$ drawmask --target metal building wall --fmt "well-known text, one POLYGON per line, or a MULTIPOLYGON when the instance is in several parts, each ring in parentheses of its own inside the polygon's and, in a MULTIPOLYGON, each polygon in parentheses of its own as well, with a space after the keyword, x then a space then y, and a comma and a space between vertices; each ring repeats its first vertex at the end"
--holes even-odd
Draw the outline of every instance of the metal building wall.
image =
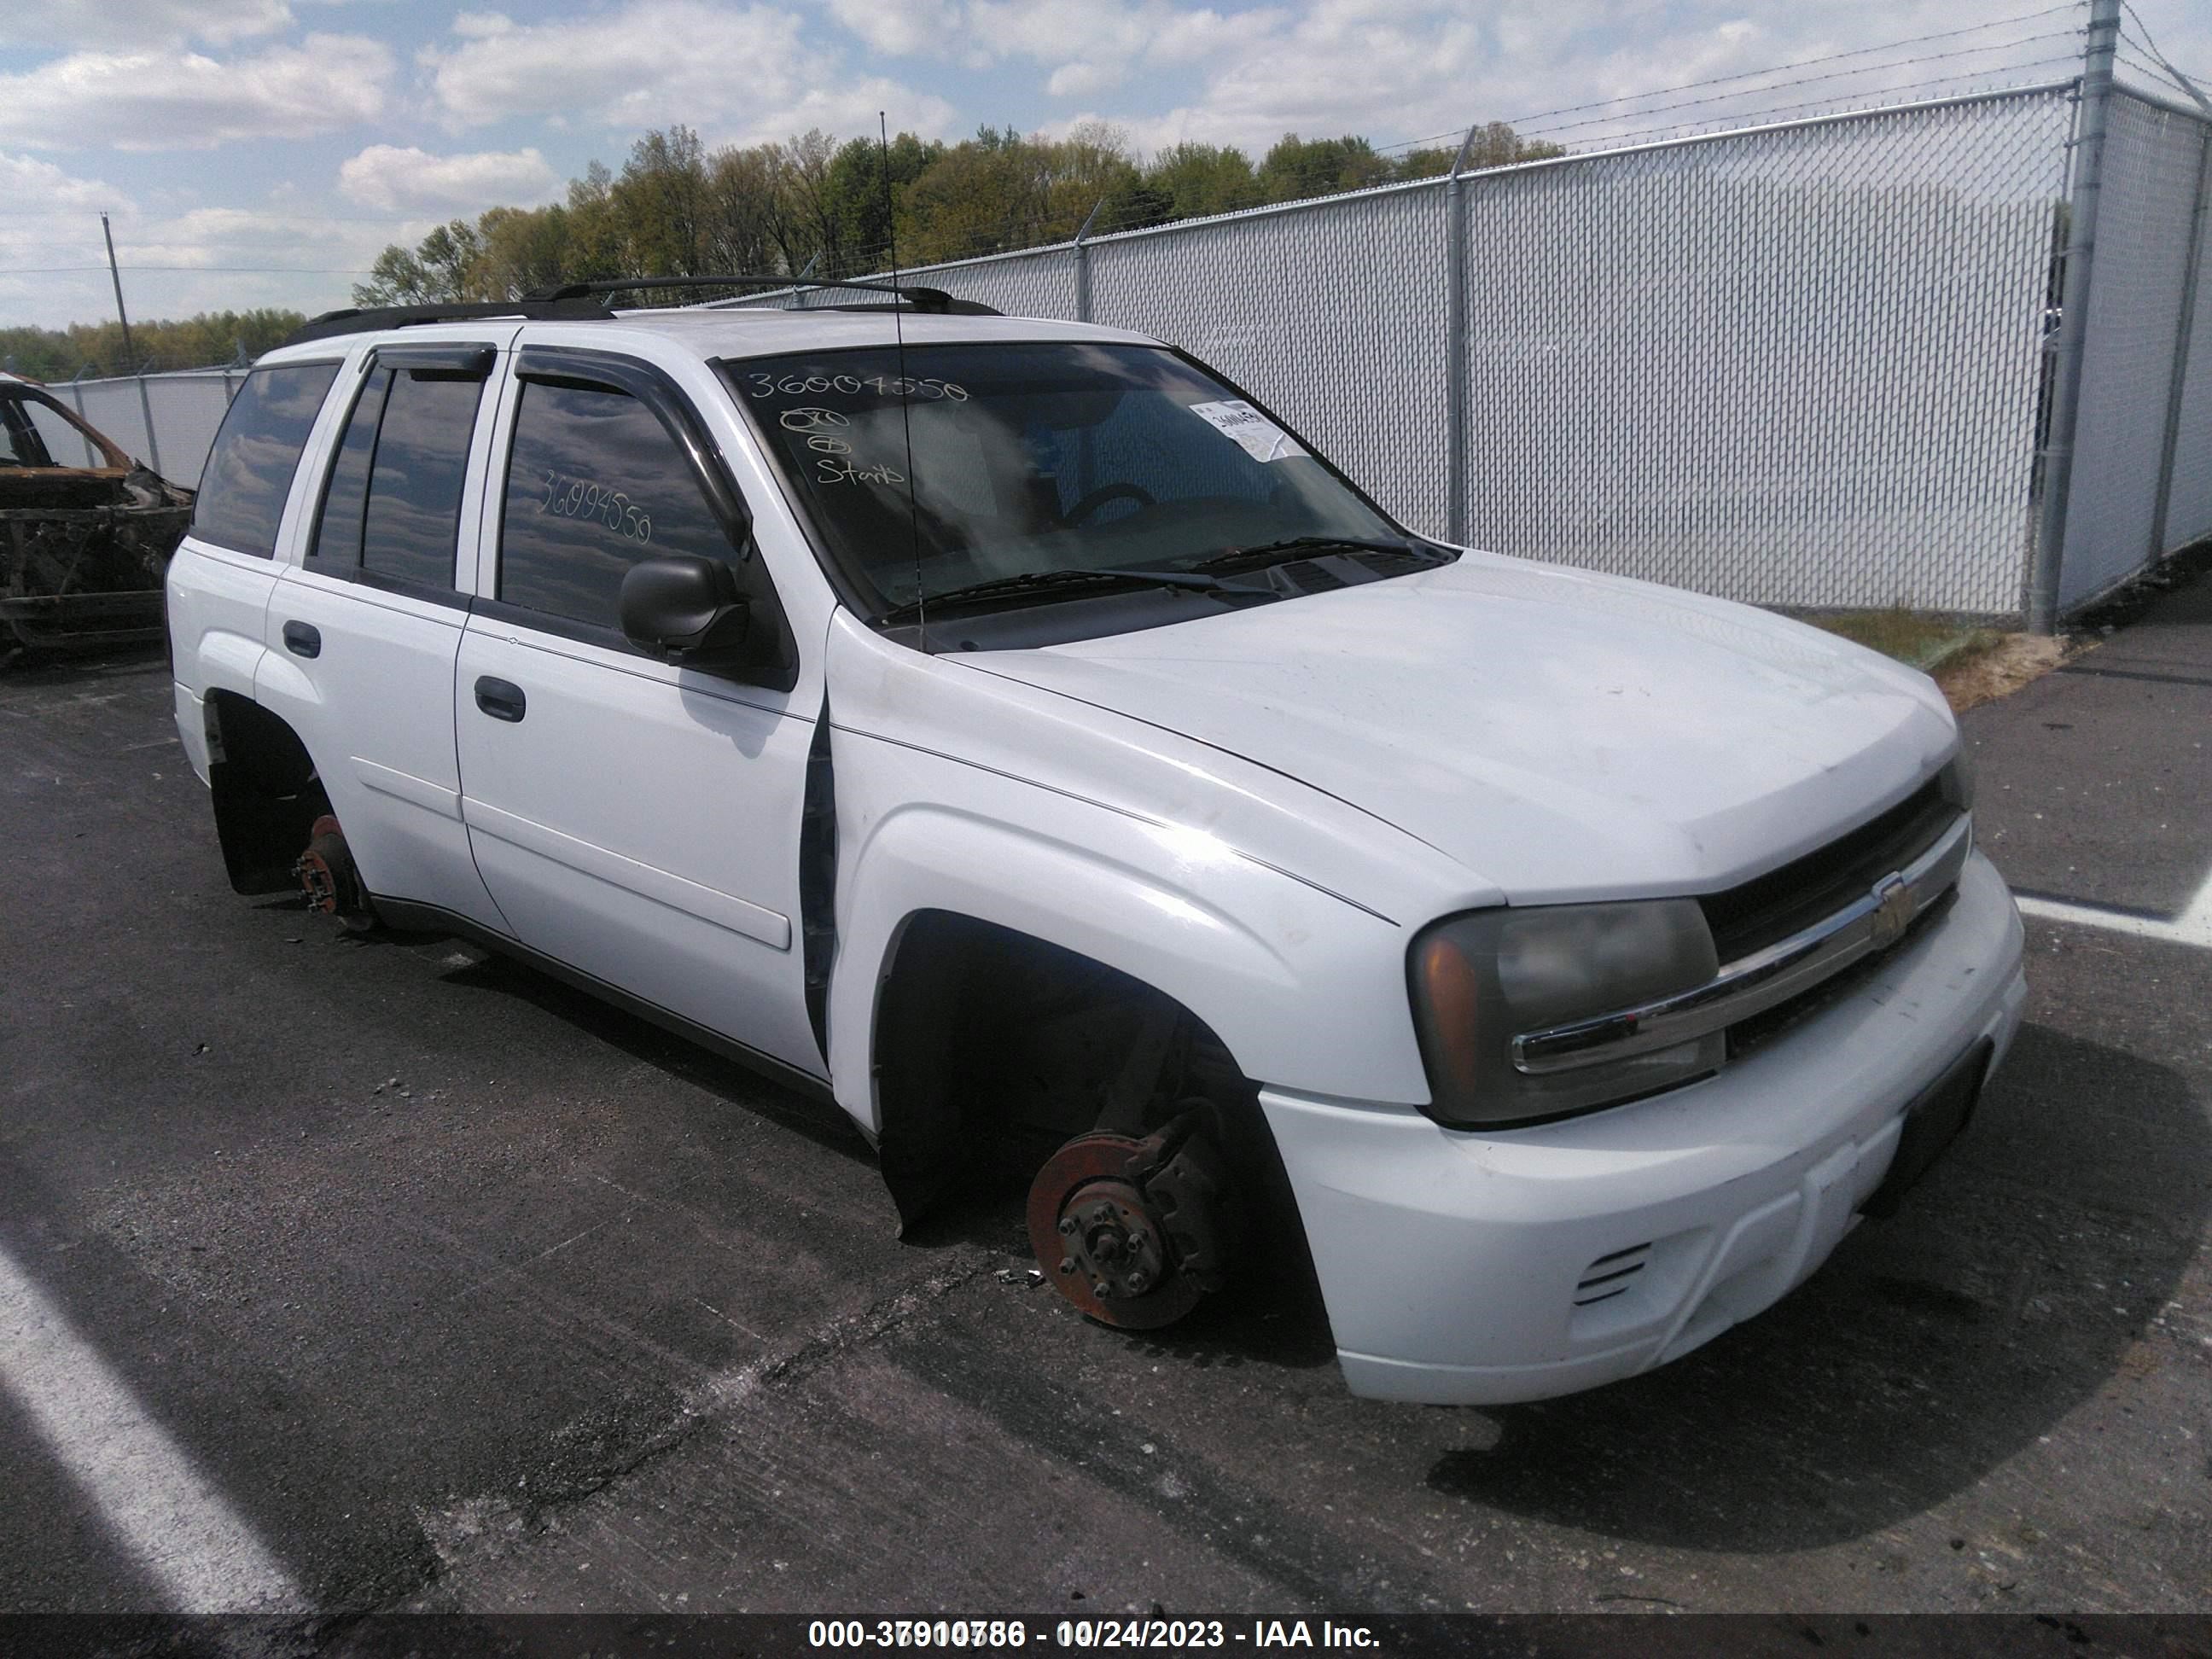
POLYGON ((2071 478, 2058 590, 2059 609, 2067 612, 2136 572, 2166 550, 2152 545, 2203 141, 2203 123, 2123 92, 2114 94, 2106 143, 2071 478))
POLYGON ((117 444, 175 483, 196 488, 229 399, 244 377, 244 371, 216 369, 58 384, 48 388, 117 444))
MULTIPOLYGON (((2189 324, 2189 348, 2182 368, 2185 377, 2176 411, 2172 474, 2162 552, 2172 552, 2212 534, 2212 214, 2200 194, 2197 214, 2197 277, 2189 324)), ((2212 179, 2200 182, 2200 192, 2212 189, 2212 179)), ((2208 128, 2208 148, 2212 148, 2212 128, 2208 128)))

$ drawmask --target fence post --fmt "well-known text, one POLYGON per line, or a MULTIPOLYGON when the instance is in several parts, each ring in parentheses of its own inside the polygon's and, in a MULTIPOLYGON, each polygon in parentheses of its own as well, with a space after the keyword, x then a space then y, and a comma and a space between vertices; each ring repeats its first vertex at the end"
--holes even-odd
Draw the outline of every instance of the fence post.
MULTIPOLYGON (((81 419, 87 419, 81 382, 84 367, 81 364, 69 383, 76 412, 81 419)), ((89 439, 83 438, 79 434, 86 453, 86 467, 90 468, 102 465, 102 459, 96 453, 89 439)))
POLYGON ((1445 188, 1448 220, 1446 247, 1447 488, 1448 493, 1447 540, 1464 545, 1468 532, 1466 430, 1468 385, 1465 270, 1468 233, 1463 202, 1462 173, 1479 128, 1471 125, 1455 158, 1445 188))
POLYGON ((147 363, 141 363, 137 377, 144 423, 149 466, 159 475, 162 470, 147 380, 147 363))
POLYGON ((2208 175, 2212 173, 2212 125, 2200 124, 2200 150, 2172 365, 2170 375, 2164 434, 2148 557, 2154 562, 2163 557, 2179 435, 2192 337, 2207 205, 2208 175))
POLYGON ((1094 205, 1076 234, 1073 249, 1074 265, 1076 320, 1084 323, 1091 322, 1091 264, 1086 240, 1106 198, 1103 195, 1094 205))
POLYGON ((2049 429, 2040 459, 2043 496, 2026 605, 2029 631, 2047 635, 2056 630, 2095 237, 2097 218, 2122 0, 2091 0, 2068 201, 2069 216, 2049 429))

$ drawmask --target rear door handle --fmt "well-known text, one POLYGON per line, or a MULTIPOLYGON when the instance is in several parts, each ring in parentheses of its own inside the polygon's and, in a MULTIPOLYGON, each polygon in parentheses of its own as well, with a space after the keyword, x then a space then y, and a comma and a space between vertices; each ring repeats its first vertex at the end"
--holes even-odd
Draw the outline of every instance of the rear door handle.
POLYGON ((492 677, 480 677, 476 680, 474 688, 477 704, 482 711, 495 719, 512 723, 522 721, 526 711, 526 699, 521 689, 510 682, 492 677))
POLYGON ((295 654, 306 659, 313 659, 319 656, 321 645, 319 632, 313 625, 297 621, 288 621, 283 623, 282 633, 285 647, 295 654))

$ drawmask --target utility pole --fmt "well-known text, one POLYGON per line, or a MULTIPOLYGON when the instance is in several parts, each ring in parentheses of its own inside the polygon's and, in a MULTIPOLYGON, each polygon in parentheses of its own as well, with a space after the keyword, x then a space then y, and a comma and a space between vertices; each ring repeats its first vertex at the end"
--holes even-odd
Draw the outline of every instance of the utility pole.
POLYGON ((137 362, 125 304, 108 216, 103 212, 100 216, 122 335, 124 360, 127 363, 137 362))
POLYGON ((2049 430, 2041 455, 2042 502, 2025 608, 2029 631, 2046 635, 2057 630, 2063 564, 2105 146, 2113 84, 2113 70, 2120 26, 2121 0, 2091 0, 2068 202, 2069 221, 2049 430))

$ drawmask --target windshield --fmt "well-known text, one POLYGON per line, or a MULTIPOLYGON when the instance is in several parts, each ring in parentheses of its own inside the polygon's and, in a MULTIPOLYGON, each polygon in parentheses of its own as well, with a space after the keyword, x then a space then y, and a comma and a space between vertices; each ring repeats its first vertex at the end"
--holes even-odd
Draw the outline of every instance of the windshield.
POLYGON ((1231 568, 1243 551, 1272 549, 1283 559, 1343 544, 1405 548, 1407 537, 1265 415, 1217 380, 1163 349, 1088 343, 912 347, 870 349, 737 361, 722 367, 842 567, 872 587, 879 615, 906 611, 915 602, 1006 584, 1030 604, 1085 591, 1085 582, 1048 580, 1060 572, 1176 573, 1231 568))

